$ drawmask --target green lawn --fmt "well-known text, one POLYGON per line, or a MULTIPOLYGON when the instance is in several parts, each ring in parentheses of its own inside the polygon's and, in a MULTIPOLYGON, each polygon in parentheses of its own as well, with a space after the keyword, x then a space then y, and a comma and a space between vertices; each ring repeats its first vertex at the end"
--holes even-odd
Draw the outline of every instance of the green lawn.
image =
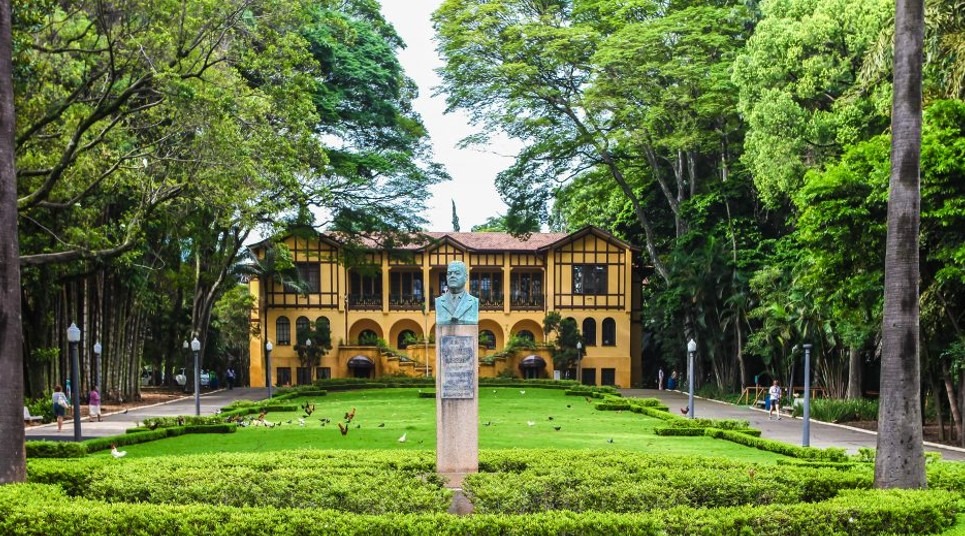
MULTIPOLYGON (((296 422, 303 412, 269 413, 266 419, 277 424, 273 427, 247 427, 227 435, 194 434, 126 447, 129 457, 143 457, 218 452, 262 452, 295 449, 405 449, 431 450, 435 448, 435 399, 418 397, 417 388, 400 388, 333 392, 326 396, 295 400, 299 405, 306 401, 315 402, 316 410, 307 420, 304 428, 296 422), (356 412, 347 435, 342 436, 336 425, 352 407, 356 412), (331 423, 322 426, 321 418, 331 419, 331 423), (407 439, 404 444, 397 441, 404 433, 407 439)), ((721 456, 744 461, 768 462, 783 456, 745 447, 726 441, 700 437, 661 437, 652 431, 663 422, 630 412, 598 411, 581 396, 565 396, 563 390, 531 388, 484 388, 480 392, 480 416, 479 439, 481 449, 535 448, 588 449, 610 449, 686 455, 721 456)))

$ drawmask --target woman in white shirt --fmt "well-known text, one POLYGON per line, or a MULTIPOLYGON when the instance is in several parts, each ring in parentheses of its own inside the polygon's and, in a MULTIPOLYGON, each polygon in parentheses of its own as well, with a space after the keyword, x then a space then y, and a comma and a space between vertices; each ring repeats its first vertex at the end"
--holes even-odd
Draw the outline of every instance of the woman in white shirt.
POLYGON ((55 385, 54 392, 52 398, 54 413, 56 417, 58 428, 58 432, 62 431, 63 422, 69 402, 60 385, 55 385))
POLYGON ((779 380, 774 380, 772 385, 769 389, 770 406, 769 415, 769 419, 772 419, 775 409, 777 413, 777 419, 781 421, 780 402, 782 393, 782 389, 779 384, 779 380))

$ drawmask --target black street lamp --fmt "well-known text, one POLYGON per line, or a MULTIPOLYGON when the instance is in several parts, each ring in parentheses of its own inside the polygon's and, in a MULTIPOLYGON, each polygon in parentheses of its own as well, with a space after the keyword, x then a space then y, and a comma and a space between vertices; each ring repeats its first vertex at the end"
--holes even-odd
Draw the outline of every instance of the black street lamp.
POLYGON ((696 342, 692 339, 690 339, 687 345, 688 357, 688 415, 691 419, 695 418, 694 415, 694 359, 697 348, 696 342))
POLYGON ((266 382, 268 393, 268 398, 271 399, 272 397, 271 370, 271 354, 273 346, 270 340, 267 340, 265 346, 266 368, 266 382))
POLYGON ((200 416, 200 355, 201 343, 195 336, 189 345, 194 355, 194 381, 195 389, 194 393, 195 399, 195 412, 196 416, 200 416))
POLYGON ((101 359, 103 348, 101 344, 98 340, 93 346, 93 350, 95 355, 94 370, 92 376, 92 387, 100 388, 101 359))
POLYGON ((72 390, 73 420, 74 436, 74 440, 79 442, 82 438, 80 412, 79 359, 78 345, 81 335, 81 331, 74 322, 67 328, 67 339, 69 343, 69 348, 71 356, 71 373, 70 371, 72 390))
POLYGON ((804 354, 804 396, 803 419, 803 431, 802 446, 809 447, 810 429, 810 355, 812 344, 803 344, 804 354))

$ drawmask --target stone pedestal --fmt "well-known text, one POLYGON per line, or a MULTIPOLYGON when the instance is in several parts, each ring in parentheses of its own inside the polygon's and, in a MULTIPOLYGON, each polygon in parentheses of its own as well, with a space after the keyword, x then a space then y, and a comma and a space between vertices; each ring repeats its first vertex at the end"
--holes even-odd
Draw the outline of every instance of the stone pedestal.
POLYGON ((436 337, 437 467, 437 472, 448 480, 450 487, 459 488, 465 474, 478 472, 478 325, 472 324, 437 324, 436 337))

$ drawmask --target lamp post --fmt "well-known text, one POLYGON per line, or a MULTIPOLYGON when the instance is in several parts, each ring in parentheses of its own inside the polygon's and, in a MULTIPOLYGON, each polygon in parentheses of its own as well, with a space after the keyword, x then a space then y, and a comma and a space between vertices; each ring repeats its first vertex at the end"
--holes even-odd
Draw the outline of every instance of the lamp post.
POLYGON ((810 353, 812 346, 811 344, 804 344, 804 396, 803 419, 803 433, 802 446, 809 447, 810 425, 810 353))
MULTIPOLYGON (((185 367, 181 370, 186 371, 187 365, 187 358, 189 354, 190 348, 190 344, 186 338, 182 343, 182 348, 184 352, 184 363, 185 367)), ((188 391, 188 385, 186 376, 182 372, 182 376, 184 376, 184 384, 183 391, 186 392, 188 391)))
POLYGON ((80 412, 80 385, 78 381, 79 373, 79 357, 78 346, 81 335, 81 331, 74 322, 67 328, 67 339, 69 343, 69 348, 71 356, 71 383, 73 387, 72 395, 74 440, 79 442, 82 438, 80 412))
POLYGON ((271 353, 273 346, 270 340, 267 340, 265 347, 266 369, 266 382, 268 393, 268 398, 271 399, 272 397, 271 372, 271 353))
MULTIPOLYGON (((307 361, 309 364, 313 363, 312 346, 312 342, 311 338, 306 338, 306 351, 307 361)), ((309 373, 311 376, 311 369, 309 369, 309 373)))
POLYGON ((195 399, 195 415, 200 417, 200 355, 201 343, 195 336, 189 344, 194 356, 194 381, 195 389, 194 393, 195 399))
POLYGON ((101 360, 101 356, 103 348, 100 342, 96 341, 93 347, 93 350, 95 355, 94 370, 92 376, 92 386, 98 388, 100 387, 101 360))
POLYGON ((582 350, 583 346, 581 341, 577 341, 576 345, 577 353, 577 381, 583 384, 581 373, 582 350))
POLYGON ((424 333, 424 346, 425 376, 429 377, 430 373, 429 354, 429 337, 428 330, 429 308, 428 301, 423 302, 423 309, 425 314, 424 333))
POLYGON ((694 415, 694 359, 697 348, 696 342, 691 338, 687 344, 688 358, 688 415, 691 419, 695 418, 694 415))

